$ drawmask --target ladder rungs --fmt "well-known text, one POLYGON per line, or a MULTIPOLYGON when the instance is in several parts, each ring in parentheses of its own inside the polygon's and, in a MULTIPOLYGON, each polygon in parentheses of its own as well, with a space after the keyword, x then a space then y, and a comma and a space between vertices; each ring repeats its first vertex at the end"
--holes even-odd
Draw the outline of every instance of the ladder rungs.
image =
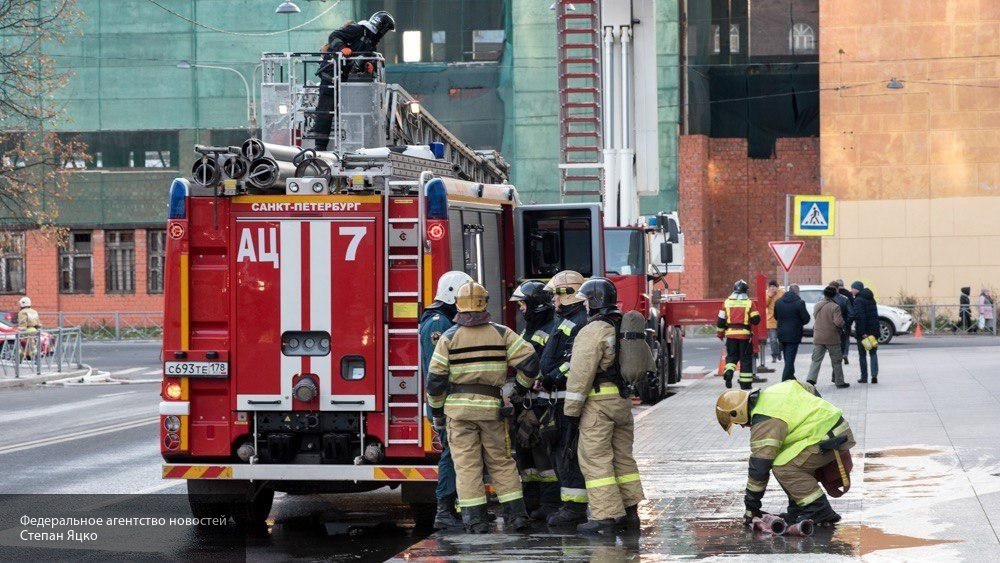
POLYGON ((398 408, 409 407, 418 407, 422 405, 420 403, 412 402, 406 403, 389 403, 388 406, 390 408, 395 408, 400 407, 398 408))
POLYGON ((566 147, 562 150, 569 152, 600 152, 601 149, 597 147, 589 147, 574 146, 570 147, 566 147))
POLYGON ((596 58, 567 58, 559 61, 560 63, 565 64, 588 64, 597 65, 598 61, 596 58))
POLYGON ((415 254, 413 255, 388 255, 387 258, 389 260, 417 260, 419 256, 415 254))
POLYGON ((600 134, 596 131, 567 131, 562 133, 564 137, 596 137, 600 134))
POLYGON ((388 297, 417 297, 419 296, 418 292, 388 292, 388 297))
POLYGON ((598 77, 597 73, 590 72, 592 73, 564 73, 560 75, 560 79, 595 79, 598 77))
POLYGON ((412 439, 388 439, 387 442, 388 445, 418 445, 422 442, 417 438, 412 439))
POLYGON ((387 330, 390 335, 404 334, 411 335, 418 335, 418 329, 414 328, 404 328, 406 329, 398 328, 389 328, 387 330))
POLYGON ((567 176, 563 179, 568 182, 575 181, 596 181, 600 180, 600 176, 567 176))
POLYGON ((415 223, 419 222, 419 218, 391 218, 387 221, 391 224, 406 223, 415 223))
POLYGON ((598 45, 591 43, 566 43, 560 46, 560 48, 565 49, 597 49, 598 45))
POLYGON ((582 108, 587 107, 597 109, 599 105, 597 102, 583 102, 576 101, 572 102, 566 102, 562 105, 567 108, 574 107, 582 108))
POLYGON ((387 366, 387 371, 417 371, 418 366, 407 366, 409 365, 391 366, 387 366))

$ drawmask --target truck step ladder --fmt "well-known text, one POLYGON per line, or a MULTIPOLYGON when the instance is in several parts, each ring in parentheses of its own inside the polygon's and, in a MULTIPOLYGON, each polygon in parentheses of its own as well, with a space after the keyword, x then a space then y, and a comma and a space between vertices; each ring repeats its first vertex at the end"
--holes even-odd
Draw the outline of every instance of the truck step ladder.
POLYGON ((556 0, 560 153, 560 190, 562 196, 601 196, 603 179, 601 72, 601 45, 600 0, 556 0))
POLYGON ((419 194, 419 181, 395 181, 394 188, 413 188, 413 194, 383 196, 384 238, 386 245, 384 264, 384 360, 386 367, 383 398, 385 407, 384 428, 385 446, 420 446, 423 442, 423 384, 420 366, 417 322, 421 309, 421 297, 423 293, 422 257, 423 251, 419 241, 424 240, 424 210, 423 199, 419 194))

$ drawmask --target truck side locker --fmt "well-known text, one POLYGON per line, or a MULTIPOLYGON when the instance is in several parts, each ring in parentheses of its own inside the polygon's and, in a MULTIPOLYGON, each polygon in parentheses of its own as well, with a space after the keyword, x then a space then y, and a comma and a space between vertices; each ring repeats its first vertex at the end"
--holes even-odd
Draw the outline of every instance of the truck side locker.
POLYGON ((576 203, 572 204, 548 204, 519 206, 514 208, 515 270, 516 280, 531 279, 548 279, 558 272, 568 269, 577 271, 586 277, 604 275, 604 257, 602 211, 600 203, 576 203))

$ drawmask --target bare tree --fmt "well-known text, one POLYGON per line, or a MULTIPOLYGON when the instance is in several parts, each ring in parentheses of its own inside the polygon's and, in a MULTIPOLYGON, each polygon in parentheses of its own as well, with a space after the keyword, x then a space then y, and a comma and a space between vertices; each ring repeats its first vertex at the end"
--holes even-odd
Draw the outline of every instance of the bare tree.
POLYGON ((27 226, 51 227, 56 217, 55 202, 67 196, 68 175, 85 157, 86 147, 78 141, 61 138, 46 126, 63 117, 61 106, 53 98, 54 93, 68 82, 70 71, 57 65, 55 59, 44 52, 53 44, 62 44, 70 34, 76 33, 84 15, 73 0, 0 0, 0 147, 0 221, 27 226))

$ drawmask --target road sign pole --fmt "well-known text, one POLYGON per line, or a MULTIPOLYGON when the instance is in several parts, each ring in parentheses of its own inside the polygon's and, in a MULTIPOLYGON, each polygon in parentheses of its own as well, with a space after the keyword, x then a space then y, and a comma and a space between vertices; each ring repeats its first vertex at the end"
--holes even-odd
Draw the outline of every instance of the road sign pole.
MULTIPOLYGON (((791 207, 791 194, 785 194, 785 222, 784 241, 790 241, 791 207)), ((787 289, 789 285, 789 271, 785 269, 783 281, 783 286, 787 289)))

